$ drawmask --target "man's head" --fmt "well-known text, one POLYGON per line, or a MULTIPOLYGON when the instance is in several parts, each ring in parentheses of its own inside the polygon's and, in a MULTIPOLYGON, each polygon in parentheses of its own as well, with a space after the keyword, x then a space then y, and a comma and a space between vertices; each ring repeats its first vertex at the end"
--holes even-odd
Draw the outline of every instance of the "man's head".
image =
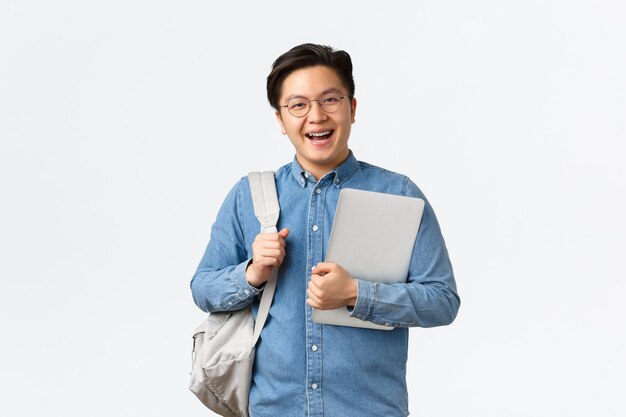
POLYGON ((328 67, 334 70, 343 83, 349 97, 352 98, 355 92, 355 86, 352 73, 353 69, 351 58, 349 54, 342 50, 335 50, 329 46, 319 45, 307 43, 295 47, 278 57, 274 62, 272 66, 272 70, 267 78, 267 96, 270 103, 277 111, 280 111, 279 102, 282 91, 283 80, 294 71, 299 69, 321 65, 328 67))
POLYGON ((348 141, 352 124, 355 120, 356 104, 351 61, 347 52, 335 51, 330 47, 306 44, 294 48, 277 59, 268 80, 268 96, 276 111, 276 116, 282 133, 288 136, 295 149, 297 160, 304 169, 318 178, 333 170, 349 157, 348 141))

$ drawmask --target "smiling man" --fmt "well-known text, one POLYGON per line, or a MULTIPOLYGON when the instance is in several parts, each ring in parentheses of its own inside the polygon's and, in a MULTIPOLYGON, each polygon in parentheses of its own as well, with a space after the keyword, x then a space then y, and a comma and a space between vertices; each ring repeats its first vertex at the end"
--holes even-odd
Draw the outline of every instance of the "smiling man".
POLYGON ((429 327, 447 325, 456 317, 460 302, 447 250, 432 208, 416 185, 407 177, 357 160, 348 145, 357 107, 350 55, 326 46, 306 44, 291 49, 275 61, 267 80, 267 94, 283 134, 287 135, 295 149, 295 160, 275 171, 281 214, 277 234, 258 234, 259 225, 254 213, 247 178, 242 178, 226 197, 212 228, 210 241, 191 283, 194 302, 205 312, 238 310, 251 304, 256 315, 259 297, 274 265, 280 267, 274 300, 258 344, 249 399, 250 416, 393 416, 409 415, 406 381, 406 365, 408 345, 408 326, 429 327), (426 201, 420 228, 416 239, 406 283, 387 284, 364 281, 350 275, 341 265, 323 262, 340 191, 345 187, 421 198, 426 201), (312 319, 312 309, 332 309, 350 305, 352 317, 393 326, 395 330, 387 331, 317 324, 312 319))
POLYGON ((348 141, 352 124, 355 120, 356 99, 349 93, 335 70, 323 65, 318 65, 295 70, 282 81, 280 100, 284 105, 278 104, 277 119, 281 127, 282 133, 287 135, 295 147, 297 158, 302 167, 318 178, 331 171, 347 159, 349 155, 348 141), (311 104, 317 102, 317 106, 311 104))

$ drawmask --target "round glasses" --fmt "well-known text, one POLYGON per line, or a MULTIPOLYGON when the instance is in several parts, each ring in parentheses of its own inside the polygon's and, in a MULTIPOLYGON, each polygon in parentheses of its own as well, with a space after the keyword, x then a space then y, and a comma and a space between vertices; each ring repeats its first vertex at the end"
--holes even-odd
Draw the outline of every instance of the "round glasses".
POLYGON ((332 113, 338 111, 341 107, 342 99, 348 96, 341 96, 336 93, 328 93, 323 95, 318 100, 310 100, 304 97, 293 97, 289 99, 287 105, 283 105, 279 107, 286 107, 291 115, 298 118, 306 116, 310 111, 312 102, 317 101, 319 104, 321 109, 327 113, 332 113))

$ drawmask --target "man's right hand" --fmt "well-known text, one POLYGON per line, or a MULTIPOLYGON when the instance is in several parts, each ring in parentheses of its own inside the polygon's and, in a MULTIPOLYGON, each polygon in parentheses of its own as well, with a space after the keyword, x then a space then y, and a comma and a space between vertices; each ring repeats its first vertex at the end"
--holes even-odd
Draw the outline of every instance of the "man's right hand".
POLYGON ((284 259, 285 253, 285 241, 290 231, 286 228, 284 228, 277 233, 264 233, 257 235, 252 245, 253 254, 253 258, 246 270, 246 278, 249 284, 257 288, 264 284, 270 277, 272 269, 281 265, 284 259))

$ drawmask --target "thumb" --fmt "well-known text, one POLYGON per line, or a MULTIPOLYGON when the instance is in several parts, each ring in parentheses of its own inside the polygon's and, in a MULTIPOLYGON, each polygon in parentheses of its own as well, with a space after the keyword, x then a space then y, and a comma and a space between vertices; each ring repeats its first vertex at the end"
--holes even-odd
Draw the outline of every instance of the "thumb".
POLYGON ((280 236, 284 239, 286 239, 288 237, 289 233, 289 229, 287 228, 283 228, 278 232, 280 236))
POLYGON ((315 274, 326 273, 331 272, 336 264, 328 262, 320 262, 312 268, 312 273, 315 274))

